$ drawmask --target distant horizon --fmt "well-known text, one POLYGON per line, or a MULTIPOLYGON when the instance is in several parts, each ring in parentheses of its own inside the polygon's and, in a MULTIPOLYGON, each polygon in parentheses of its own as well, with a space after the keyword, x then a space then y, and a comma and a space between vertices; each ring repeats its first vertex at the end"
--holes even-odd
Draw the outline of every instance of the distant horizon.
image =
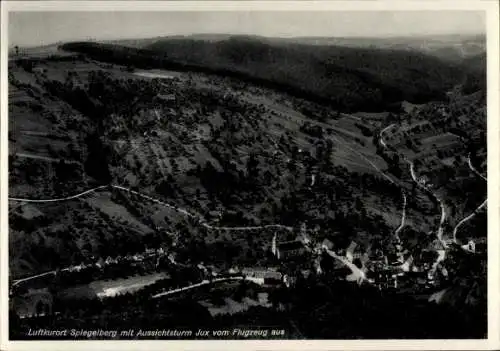
MULTIPOLYGON (((146 40, 166 38, 187 37, 185 38, 201 36, 219 36, 242 37, 252 37, 270 39, 377 39, 381 40, 388 39, 438 39, 444 37, 462 37, 466 38, 479 37, 484 37, 486 40, 486 33, 445 33, 421 35, 405 35, 383 36, 294 36, 284 37, 237 33, 201 33, 181 34, 159 35, 144 37, 127 37, 105 38, 78 38, 58 41, 41 45, 18 46, 21 48, 27 48, 27 49, 43 47, 49 47, 54 45, 72 42, 100 42, 119 41, 146 40)), ((9 48, 13 48, 15 46, 9 43, 9 48)))
POLYGON ((63 42, 92 40, 97 41, 136 40, 180 36, 220 35, 251 36, 288 39, 295 38, 364 38, 369 39, 420 38, 450 36, 486 36, 485 12, 481 11, 422 11, 406 12, 402 11, 318 12, 259 12, 255 11, 225 12, 198 12, 9 12, 9 47, 17 46, 26 48, 48 46, 63 42))

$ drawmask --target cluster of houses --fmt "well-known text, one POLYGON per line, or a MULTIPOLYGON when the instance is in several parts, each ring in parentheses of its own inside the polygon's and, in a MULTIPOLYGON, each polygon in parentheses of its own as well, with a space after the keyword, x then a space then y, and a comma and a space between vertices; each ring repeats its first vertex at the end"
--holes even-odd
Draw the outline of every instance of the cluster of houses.
MULTIPOLYGON (((369 249, 363 252, 355 243, 351 243, 345 251, 345 256, 348 261, 353 262, 358 265, 360 269, 366 273, 367 280, 371 283, 375 284, 379 289, 396 288, 425 289, 435 286, 438 272, 442 278, 447 279, 448 275, 446 268, 440 264, 446 258, 446 248, 440 240, 436 239, 429 246, 422 250, 421 254, 416 258, 410 253, 402 247, 401 242, 396 241, 390 250, 386 253, 379 249, 373 250, 369 249)), ((485 248, 485 243, 481 240, 470 240, 467 244, 460 246, 464 250, 473 253, 482 252, 485 248)), ((338 254, 342 254, 342 250, 338 250, 338 254)), ((330 242, 330 248, 334 246, 330 242)))
MULTIPOLYGON (((367 276, 380 288, 398 288, 408 284, 413 287, 419 287, 423 288, 432 286, 435 282, 435 275, 437 267, 436 263, 444 259, 445 249, 439 240, 435 240, 428 248, 424 249, 418 260, 414 259, 413 255, 403 248, 399 241, 396 242, 393 250, 386 255, 379 252, 376 259, 371 260, 367 276), (438 256, 437 260, 435 256, 436 252, 438 256)), ((443 267, 442 272, 445 277, 447 273, 443 267)))
MULTIPOLYGON (((85 269, 91 268, 95 267, 99 269, 102 269, 108 266, 114 265, 120 263, 128 263, 133 265, 141 262, 155 258, 157 259, 156 264, 158 266, 158 259, 166 255, 166 251, 161 247, 157 249, 151 249, 147 248, 143 253, 129 254, 124 256, 120 256, 114 257, 109 256, 105 259, 101 257, 94 261, 92 256, 87 263, 82 262, 78 265, 71 266, 65 269, 70 272, 79 272, 85 269)), ((169 260, 174 260, 173 256, 169 255, 169 260)))
MULTIPOLYGON (((404 248, 398 238, 388 247, 384 248, 364 247, 353 241, 345 247, 337 247, 332 240, 325 238, 320 242, 313 241, 303 224, 294 240, 278 241, 278 233, 273 235, 271 251, 278 260, 284 262, 294 261, 298 258, 312 259, 312 266, 297 270, 295 274, 307 277, 314 269, 317 274, 332 274, 340 279, 348 280, 349 275, 360 273, 363 281, 367 281, 381 289, 427 288, 435 285, 435 274, 437 270, 446 278, 447 270, 438 263, 444 259, 446 250, 442 242, 436 239, 433 243, 423 250, 423 254, 416 259, 404 248), (321 255, 327 251, 331 255, 321 255), (326 266, 325 259, 331 263, 326 266)), ((95 272, 96 268, 100 272, 106 272, 107 267, 119 267, 125 265, 129 267, 139 267, 141 271, 157 268, 161 262, 166 261, 178 266, 174 254, 160 247, 156 249, 146 248, 144 252, 122 256, 101 258, 95 259, 91 257, 87 262, 65 268, 57 272, 67 272, 72 274, 87 271, 95 272)), ((200 279, 210 280, 216 277, 236 275, 243 276, 248 280, 263 286, 275 286, 283 284, 289 287, 295 284, 298 277, 284 273, 279 267, 254 267, 232 268, 227 271, 223 271, 212 265, 206 265, 199 263, 194 269, 201 273, 200 279)), ((32 280, 23 289, 46 286, 51 277, 42 275, 39 279, 32 280)), ((461 248, 470 252, 481 251, 484 244, 478 240, 471 240, 461 248)), ((189 265, 179 265, 185 267, 189 265)))
MULTIPOLYGON (((314 267, 317 274, 327 273, 322 265, 321 253, 327 250, 335 253, 340 259, 333 259, 329 272, 345 280, 355 265, 366 279, 369 282, 381 289, 408 287, 426 288, 435 285, 435 272, 439 269, 441 274, 446 278, 447 270, 437 264, 444 258, 445 250, 441 242, 437 240, 424 250, 421 256, 416 259, 402 245, 399 239, 396 239, 388 250, 365 248, 353 241, 346 247, 336 247, 330 239, 326 238, 318 243, 313 243, 303 228, 294 240, 278 242, 276 233, 272 241, 272 252, 279 261, 286 261, 303 255, 308 252, 312 254, 314 267), (351 268, 347 263, 352 263, 351 268)), ((276 277, 289 285, 295 279, 282 275, 278 277, 279 273, 275 271, 261 271, 255 273, 256 281, 264 282, 264 277, 276 277)), ((474 252, 476 245, 472 241, 462 247, 469 251, 474 252)))

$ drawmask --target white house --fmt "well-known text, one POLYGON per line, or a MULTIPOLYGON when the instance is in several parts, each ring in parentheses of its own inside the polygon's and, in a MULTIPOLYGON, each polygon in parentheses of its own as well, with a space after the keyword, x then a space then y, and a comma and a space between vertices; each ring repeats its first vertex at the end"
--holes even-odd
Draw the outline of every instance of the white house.
POLYGON ((261 285, 265 284, 268 280, 278 281, 282 281, 282 274, 274 270, 269 269, 265 268, 243 268, 242 273, 246 278, 246 279, 251 281, 257 284, 261 285))
POLYGON ((472 240, 468 240, 470 241, 466 244, 461 246, 462 248, 463 249, 470 252, 475 252, 475 242, 472 240))

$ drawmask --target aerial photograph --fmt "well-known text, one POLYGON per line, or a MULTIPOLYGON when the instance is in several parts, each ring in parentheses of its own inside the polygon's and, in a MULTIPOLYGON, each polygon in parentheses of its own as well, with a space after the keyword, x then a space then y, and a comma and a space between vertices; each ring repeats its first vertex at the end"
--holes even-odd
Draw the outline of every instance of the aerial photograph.
POLYGON ((13 340, 260 340, 488 339, 487 260, 487 175, 486 20, 484 11, 277 11, 78 11, 21 11, 8 13, 8 178, 8 339, 13 340))

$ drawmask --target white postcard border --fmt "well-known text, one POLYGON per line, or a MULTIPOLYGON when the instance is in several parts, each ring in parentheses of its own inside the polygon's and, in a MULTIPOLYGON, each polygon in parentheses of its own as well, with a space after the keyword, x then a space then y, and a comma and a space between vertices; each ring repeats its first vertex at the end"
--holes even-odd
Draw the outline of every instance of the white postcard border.
POLYGON ((177 1, 164 2, 144 1, 1 1, 1 74, 0 173, 0 226, 1 230, 0 243, 1 262, 0 287, 0 322, 1 350, 87 350, 93 348, 100 350, 166 350, 231 350, 236 348, 254 350, 420 350, 424 349, 455 350, 500 349, 499 322, 500 302, 500 273, 499 202, 499 116, 499 6, 495 0, 439 1, 412 0, 406 1, 379 1, 177 1), (488 134, 488 238, 488 340, 346 340, 264 341, 81 341, 8 341, 8 210, 7 131, 8 95, 7 90, 8 12, 13 11, 382 11, 384 10, 397 11, 484 10, 487 16, 488 134))

